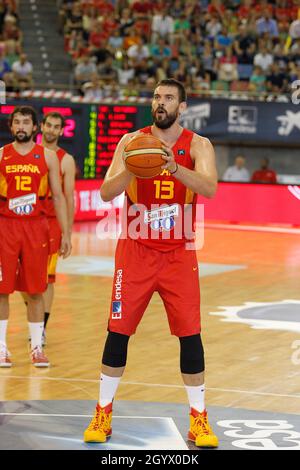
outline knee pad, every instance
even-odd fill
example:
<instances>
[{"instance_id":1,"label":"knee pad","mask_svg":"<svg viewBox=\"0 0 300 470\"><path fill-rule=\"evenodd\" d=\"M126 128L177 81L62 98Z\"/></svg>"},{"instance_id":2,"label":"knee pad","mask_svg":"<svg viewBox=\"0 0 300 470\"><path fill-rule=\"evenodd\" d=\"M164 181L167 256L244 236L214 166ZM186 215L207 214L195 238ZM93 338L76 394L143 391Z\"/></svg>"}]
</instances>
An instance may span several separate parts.
<instances>
[{"instance_id":1,"label":"knee pad","mask_svg":"<svg viewBox=\"0 0 300 470\"><path fill-rule=\"evenodd\" d=\"M204 353L202 342L200 334L184 337L180 337L180 368L182 373L187 374L194 374L203 372L205 368Z\"/></svg>"},{"instance_id":2,"label":"knee pad","mask_svg":"<svg viewBox=\"0 0 300 470\"><path fill-rule=\"evenodd\" d=\"M111 367L123 367L126 365L127 357L127 352L128 342L130 337L129 336L113 332L109 332L106 341L103 353L102 362L105 365Z\"/></svg>"}]
</instances>

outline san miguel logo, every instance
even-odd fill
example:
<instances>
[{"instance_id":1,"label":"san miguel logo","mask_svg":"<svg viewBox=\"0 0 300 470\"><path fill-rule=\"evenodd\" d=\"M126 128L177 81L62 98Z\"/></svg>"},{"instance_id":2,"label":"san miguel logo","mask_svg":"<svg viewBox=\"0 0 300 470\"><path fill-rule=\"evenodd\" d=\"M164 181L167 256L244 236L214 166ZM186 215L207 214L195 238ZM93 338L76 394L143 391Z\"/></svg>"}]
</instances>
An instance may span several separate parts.
<instances>
[{"instance_id":1,"label":"san miguel logo","mask_svg":"<svg viewBox=\"0 0 300 470\"><path fill-rule=\"evenodd\" d=\"M264 303L248 302L241 306L235 306L219 307L224 311L212 312L209 315L219 316L223 317L222 321L227 322L241 323L246 324L256 329L280 330L300 333L300 300L284 300L280 302L266 302Z\"/></svg>"}]
</instances>

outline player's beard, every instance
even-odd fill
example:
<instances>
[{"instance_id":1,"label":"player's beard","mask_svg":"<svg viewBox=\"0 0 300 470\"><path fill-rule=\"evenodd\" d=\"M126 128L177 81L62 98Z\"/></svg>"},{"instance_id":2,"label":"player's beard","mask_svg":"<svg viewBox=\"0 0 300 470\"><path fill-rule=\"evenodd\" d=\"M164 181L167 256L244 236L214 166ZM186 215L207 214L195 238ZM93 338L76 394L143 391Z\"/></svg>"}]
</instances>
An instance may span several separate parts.
<instances>
[{"instance_id":1,"label":"player's beard","mask_svg":"<svg viewBox=\"0 0 300 470\"><path fill-rule=\"evenodd\" d=\"M152 112L153 121L156 126L157 127L161 129L167 129L171 127L177 119L178 115L178 108L172 113L168 113L164 108L160 107L159 107L154 111L153 109ZM164 110L164 114L158 114L159 109L160 110Z\"/></svg>"},{"instance_id":2,"label":"player's beard","mask_svg":"<svg viewBox=\"0 0 300 470\"><path fill-rule=\"evenodd\" d=\"M31 141L35 133L33 132L30 134L25 133L27 132L18 132L14 134L13 135L13 136L18 143L27 143Z\"/></svg>"}]
</instances>

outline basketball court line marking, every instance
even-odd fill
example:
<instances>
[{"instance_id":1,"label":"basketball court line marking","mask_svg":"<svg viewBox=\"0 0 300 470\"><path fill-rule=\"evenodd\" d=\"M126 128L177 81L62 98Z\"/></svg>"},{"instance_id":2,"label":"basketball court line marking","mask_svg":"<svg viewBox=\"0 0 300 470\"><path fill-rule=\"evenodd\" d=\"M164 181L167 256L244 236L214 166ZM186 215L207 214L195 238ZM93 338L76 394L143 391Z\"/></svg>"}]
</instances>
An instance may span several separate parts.
<instances>
[{"instance_id":1,"label":"basketball court line marking","mask_svg":"<svg viewBox=\"0 0 300 470\"><path fill-rule=\"evenodd\" d=\"M281 394L275 393L246 390L230 389L210 387L206 387L206 390L221 392L236 393L253 395L264 396L268 396L288 398L300 398L300 394ZM45 380L54 381L75 382L100 383L100 381L95 379L76 379L72 378L52 377L15 376L7 375L0 378L10 379L29 380ZM146 387L150 387L171 388L184 389L183 385L158 384L154 383L155 384L148 383L128 381L121 381L120 385L137 385Z\"/></svg>"},{"instance_id":2,"label":"basketball court line marking","mask_svg":"<svg viewBox=\"0 0 300 470\"><path fill-rule=\"evenodd\" d=\"M143 416L131 416L133 415L126 416L114 415L114 419L141 419L143 420L148 419L161 420L168 424L169 429L172 433L166 439L173 439L174 443L180 449L184 450L188 450L188 447L186 443L178 429L172 417ZM90 418L94 416L89 414L72 414L32 413L23 413L1 412L0 416L6 416L29 417L54 417L69 418L67 417L76 418ZM42 437L50 439L64 440L78 442L82 444L84 442L80 439L68 438L56 436L40 436Z\"/></svg>"},{"instance_id":3,"label":"basketball court line marking","mask_svg":"<svg viewBox=\"0 0 300 470\"><path fill-rule=\"evenodd\" d=\"M296 228L274 227L263 226L247 225L222 224L216 224L212 223L212 224L208 223L210 224L205 224L205 229L222 229L226 230L245 231L250 231L270 233L279 233L292 234L299 235L300 233L300 229Z\"/></svg>"}]
</instances>

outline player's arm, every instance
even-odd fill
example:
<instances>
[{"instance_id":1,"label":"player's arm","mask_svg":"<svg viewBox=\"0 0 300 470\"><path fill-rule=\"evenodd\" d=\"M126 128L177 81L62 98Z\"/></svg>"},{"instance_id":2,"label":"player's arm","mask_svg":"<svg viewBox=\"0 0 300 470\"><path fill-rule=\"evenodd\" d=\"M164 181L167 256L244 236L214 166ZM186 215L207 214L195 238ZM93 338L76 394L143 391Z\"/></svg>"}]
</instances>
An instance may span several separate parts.
<instances>
[{"instance_id":1,"label":"player's arm","mask_svg":"<svg viewBox=\"0 0 300 470\"><path fill-rule=\"evenodd\" d=\"M121 194L128 186L133 176L126 168L124 164L123 157L123 152L126 145L133 136L137 134L137 132L125 134L122 138L118 144L114 154L112 162L107 172L103 183L100 189L101 197L103 201L109 201L113 199L117 196Z\"/></svg>"},{"instance_id":2,"label":"player's arm","mask_svg":"<svg viewBox=\"0 0 300 470\"><path fill-rule=\"evenodd\" d=\"M0 148L0 162L1 162L3 154L3 148L4 147Z\"/></svg>"},{"instance_id":3,"label":"player's arm","mask_svg":"<svg viewBox=\"0 0 300 470\"><path fill-rule=\"evenodd\" d=\"M207 138L201 137L195 134L192 140L191 147L191 156L195 163L194 170L188 169L176 163L172 150L168 147L165 147L166 152L168 153L168 157L163 157L167 163L162 168L168 169L171 173L176 172L172 175L195 193L200 194L208 198L212 198L215 194L217 189L218 177L216 168L214 148L211 143Z\"/></svg>"},{"instance_id":4,"label":"player's arm","mask_svg":"<svg viewBox=\"0 0 300 470\"><path fill-rule=\"evenodd\" d=\"M61 165L63 177L63 184L65 200L66 200L67 212L68 229L71 234L74 217L74 194L75 180L76 168L74 158L69 154L67 154L63 157Z\"/></svg>"},{"instance_id":5,"label":"player's arm","mask_svg":"<svg viewBox=\"0 0 300 470\"><path fill-rule=\"evenodd\" d=\"M56 214L62 233L62 240L61 245L60 254L65 258L70 255L71 251L71 246L70 235L68 230L67 213L66 203L65 198L62 191L59 173L59 162L55 152L49 149L45 149L45 157L48 168L49 176L49 181L52 195L52 199L54 204Z\"/></svg>"}]
</instances>

